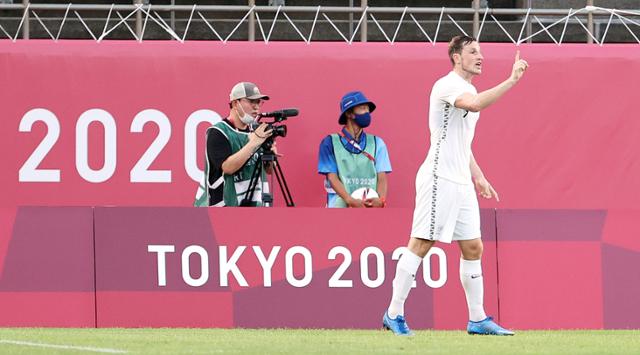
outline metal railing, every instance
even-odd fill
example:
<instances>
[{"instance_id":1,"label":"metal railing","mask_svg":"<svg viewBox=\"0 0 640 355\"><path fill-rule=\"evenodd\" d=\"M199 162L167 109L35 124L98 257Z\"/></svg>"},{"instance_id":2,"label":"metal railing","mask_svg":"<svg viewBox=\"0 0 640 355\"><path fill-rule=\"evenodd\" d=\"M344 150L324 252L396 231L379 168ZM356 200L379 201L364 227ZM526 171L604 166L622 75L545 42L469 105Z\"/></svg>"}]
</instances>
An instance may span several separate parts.
<instances>
[{"instance_id":1,"label":"metal railing","mask_svg":"<svg viewBox=\"0 0 640 355\"><path fill-rule=\"evenodd\" d=\"M125 26L134 40L143 41L148 23L153 22L169 34L173 40L185 42L191 23L202 21L217 40L227 43L245 21L248 25L247 41L255 41L258 29L265 44L270 41L276 22L287 22L301 39L307 43L311 42L317 22L328 23L346 43L352 43L359 32L359 42L368 42L368 25L375 25L388 43L395 43L404 21L416 26L429 43L436 44L442 23L452 23L461 33L468 34L453 16L472 16L472 35L480 40L486 23L495 23L515 46L525 42L531 42L534 37L544 34L557 44L563 43L568 23L578 24L584 29L586 43L604 45L611 23L622 24L639 45L640 41L629 25L640 27L640 11L610 9L592 6L592 0L586 1L587 6L579 9L498 9L480 8L480 0L475 0L471 8L366 7L367 1L362 0L362 7L250 6L180 5L158 5L137 3L128 5L68 4L31 4L24 0L22 4L0 4L0 10L23 11L17 29L13 35L3 26L0 17L0 37L4 36L15 42L21 33L21 39L30 39L32 17L41 25L52 40L59 40L65 23L77 20L94 40L100 42L121 26ZM230 33L223 37L205 15L213 12L225 14L240 13L244 14ZM94 33L80 13L87 11L108 11L102 33ZM43 21L38 11L65 11L56 35ZM359 18L352 33L343 33L331 17L339 14L350 14ZM188 16L183 34L179 36L172 21L170 26L159 13L174 13L178 12ZM314 16L309 33L303 33L289 14L309 14ZM520 30L518 34L511 34L497 18L505 15L519 16ZM376 16L400 14L394 33L387 33ZM414 15L434 15L438 17L436 30L430 35ZM595 18L601 18L600 22L606 25L603 36L595 36L594 29ZM559 38L554 37L548 29L560 25L563 29ZM260 17L261 13L273 16L271 23ZM531 24L535 22L541 29L533 33ZM549 17L561 17L546 25L542 22L550 22ZM129 22L134 22L134 28L130 27ZM253 4L255 0L249 0L249 4ZM112 20L118 21L110 26Z\"/></svg>"}]
</instances>

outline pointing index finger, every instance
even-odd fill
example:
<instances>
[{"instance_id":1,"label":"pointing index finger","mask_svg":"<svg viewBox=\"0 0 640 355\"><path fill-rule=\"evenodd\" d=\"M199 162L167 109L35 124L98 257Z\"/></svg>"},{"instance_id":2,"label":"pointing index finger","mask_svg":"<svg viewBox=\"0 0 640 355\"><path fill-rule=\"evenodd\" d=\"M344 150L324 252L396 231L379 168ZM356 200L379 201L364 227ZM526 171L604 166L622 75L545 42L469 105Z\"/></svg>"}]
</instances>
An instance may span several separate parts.
<instances>
[{"instance_id":1,"label":"pointing index finger","mask_svg":"<svg viewBox=\"0 0 640 355\"><path fill-rule=\"evenodd\" d=\"M495 189L491 186L490 188L493 195L496 199L497 202L501 201L500 200L498 194Z\"/></svg>"},{"instance_id":2,"label":"pointing index finger","mask_svg":"<svg viewBox=\"0 0 640 355\"><path fill-rule=\"evenodd\" d=\"M516 62L520 60L520 52L518 49L516 52L515 60Z\"/></svg>"}]
</instances>

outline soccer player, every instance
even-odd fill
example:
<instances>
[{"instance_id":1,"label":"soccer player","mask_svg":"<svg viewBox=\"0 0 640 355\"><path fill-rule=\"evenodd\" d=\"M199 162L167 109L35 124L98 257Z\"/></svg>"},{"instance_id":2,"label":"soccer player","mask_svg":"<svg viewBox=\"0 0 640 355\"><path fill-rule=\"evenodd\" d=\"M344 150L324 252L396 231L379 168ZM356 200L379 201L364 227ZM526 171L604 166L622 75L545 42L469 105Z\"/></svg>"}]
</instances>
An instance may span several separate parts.
<instances>
[{"instance_id":1,"label":"soccer player","mask_svg":"<svg viewBox=\"0 0 640 355\"><path fill-rule=\"evenodd\" d=\"M430 95L429 126L431 134L431 145L426 159L419 169L416 179L416 204L413 217L412 229L407 252L403 253L397 264L391 302L383 317L383 326L397 335L413 335L404 318L404 303L411 289L417 269L425 256L436 241L449 243L453 240L457 241L461 250L460 277L466 297L469 313L468 334L514 335L514 333L501 327L485 314L483 303L483 283L481 263L483 248L480 232L479 206L474 189L474 183L479 195L488 199L495 198L499 201L498 194L484 176L473 155L471 148L475 127L479 117L479 112L495 102L519 81L528 67L527 62L519 58L518 50L509 78L491 89L478 93L471 83L475 76L481 74L483 61L479 43L473 38L466 36L455 36L449 44L449 57L454 69L434 84Z\"/></svg>"}]
</instances>

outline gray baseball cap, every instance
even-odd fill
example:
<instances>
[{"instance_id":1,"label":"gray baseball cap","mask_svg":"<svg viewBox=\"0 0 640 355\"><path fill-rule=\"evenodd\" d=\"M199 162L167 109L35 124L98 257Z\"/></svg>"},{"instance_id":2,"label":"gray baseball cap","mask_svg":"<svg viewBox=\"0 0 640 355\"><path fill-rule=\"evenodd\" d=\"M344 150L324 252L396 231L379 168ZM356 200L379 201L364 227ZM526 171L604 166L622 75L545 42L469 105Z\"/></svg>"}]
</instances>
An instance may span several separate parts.
<instances>
[{"instance_id":1,"label":"gray baseball cap","mask_svg":"<svg viewBox=\"0 0 640 355\"><path fill-rule=\"evenodd\" d=\"M242 98L253 99L258 99L269 100L269 96L261 94L259 89L254 83L248 82L238 82L232 89L230 93L230 101L237 100Z\"/></svg>"}]
</instances>

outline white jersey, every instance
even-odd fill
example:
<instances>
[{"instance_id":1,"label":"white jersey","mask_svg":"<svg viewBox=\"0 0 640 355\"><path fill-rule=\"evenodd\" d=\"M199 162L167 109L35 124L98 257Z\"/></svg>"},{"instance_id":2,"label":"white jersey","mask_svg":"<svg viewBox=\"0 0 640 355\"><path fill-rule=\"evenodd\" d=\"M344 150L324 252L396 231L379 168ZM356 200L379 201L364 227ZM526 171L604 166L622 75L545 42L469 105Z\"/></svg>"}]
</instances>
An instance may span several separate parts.
<instances>
[{"instance_id":1,"label":"white jersey","mask_svg":"<svg viewBox=\"0 0 640 355\"><path fill-rule=\"evenodd\" d=\"M463 93L478 94L474 86L452 71L447 75L438 80L433 86L430 97L429 124L431 135L429 152L426 159L420 169L419 175L435 176L449 180L459 184L472 184L470 169L471 147L474 136L475 128L480 113L467 111L454 106L455 100Z\"/></svg>"}]
</instances>

